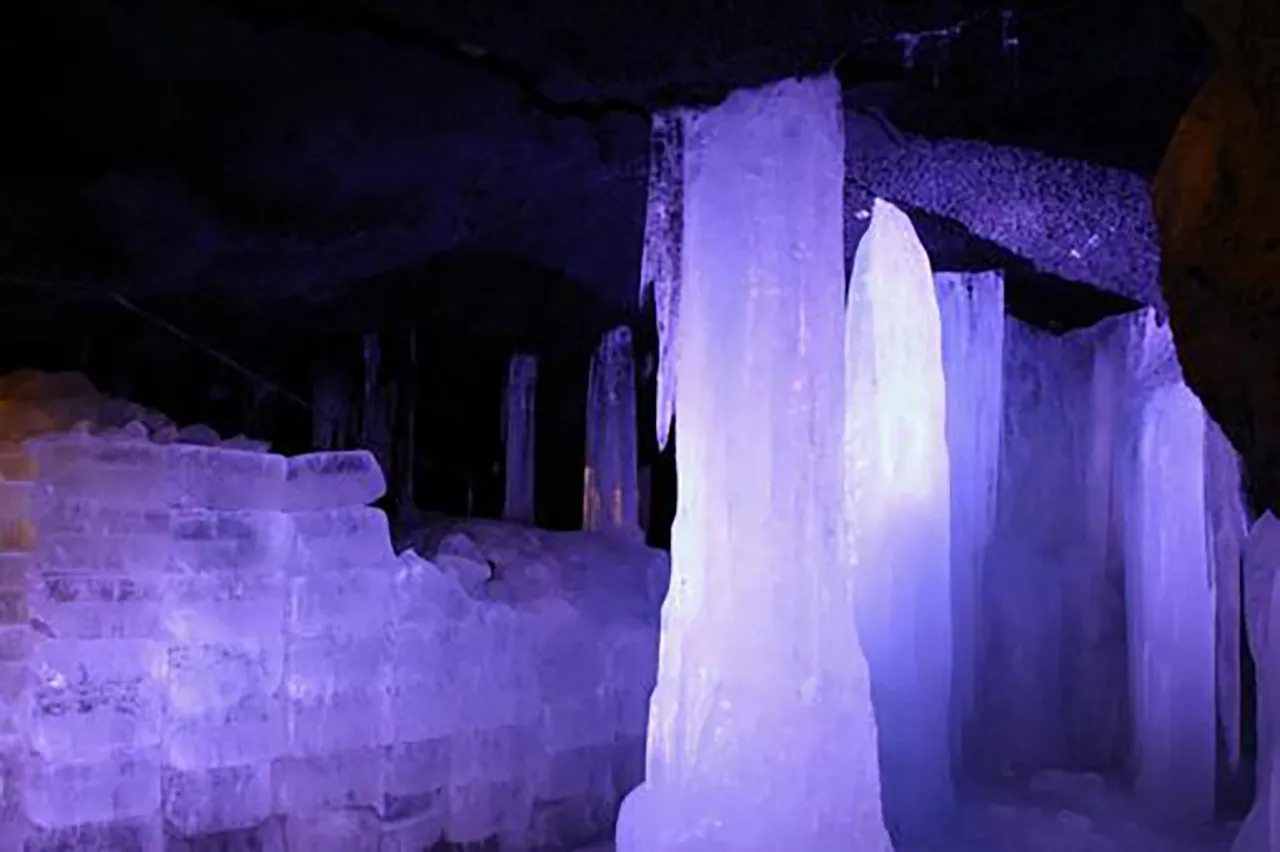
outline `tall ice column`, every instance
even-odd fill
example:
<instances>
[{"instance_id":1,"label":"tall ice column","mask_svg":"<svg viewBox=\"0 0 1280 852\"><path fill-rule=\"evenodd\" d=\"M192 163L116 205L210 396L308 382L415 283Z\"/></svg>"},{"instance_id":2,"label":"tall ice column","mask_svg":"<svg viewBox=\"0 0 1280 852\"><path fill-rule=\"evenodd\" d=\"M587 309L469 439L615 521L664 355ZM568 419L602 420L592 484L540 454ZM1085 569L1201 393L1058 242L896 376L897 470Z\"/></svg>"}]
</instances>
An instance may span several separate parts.
<instances>
[{"instance_id":1,"label":"tall ice column","mask_svg":"<svg viewBox=\"0 0 1280 852\"><path fill-rule=\"evenodd\" d=\"M849 290L845 342L845 499L846 543L858 588L858 623L870 670L879 729L885 817L892 828L927 829L949 816L953 805L951 746L952 716L951 474L947 442L947 389L944 377L941 318L929 260L908 217L892 204L876 199L868 229L858 247Z\"/></svg>"},{"instance_id":2,"label":"tall ice column","mask_svg":"<svg viewBox=\"0 0 1280 852\"><path fill-rule=\"evenodd\" d=\"M843 134L838 81L824 77L736 93L716 109L683 115L685 137L681 315L676 370L678 506L672 532L672 580L662 615L658 684L651 700L646 781L624 802L617 833L619 852L726 850L734 852L883 852L891 848L881 817L875 726L855 622L853 581L840 547L841 489L843 257Z\"/></svg>"},{"instance_id":3,"label":"tall ice column","mask_svg":"<svg viewBox=\"0 0 1280 852\"><path fill-rule=\"evenodd\" d=\"M637 466L637 431L634 364L631 331L624 326L612 330L605 335L591 362L588 386L586 436L586 463L584 478L583 527L588 530L612 530L636 537L640 536Z\"/></svg>"},{"instance_id":4,"label":"tall ice column","mask_svg":"<svg viewBox=\"0 0 1280 852\"><path fill-rule=\"evenodd\" d=\"M505 494L503 518L509 521L528 524L534 523L535 467L534 439L537 362L534 356L516 354L510 361L504 409L503 435L505 442Z\"/></svg>"}]
</instances>

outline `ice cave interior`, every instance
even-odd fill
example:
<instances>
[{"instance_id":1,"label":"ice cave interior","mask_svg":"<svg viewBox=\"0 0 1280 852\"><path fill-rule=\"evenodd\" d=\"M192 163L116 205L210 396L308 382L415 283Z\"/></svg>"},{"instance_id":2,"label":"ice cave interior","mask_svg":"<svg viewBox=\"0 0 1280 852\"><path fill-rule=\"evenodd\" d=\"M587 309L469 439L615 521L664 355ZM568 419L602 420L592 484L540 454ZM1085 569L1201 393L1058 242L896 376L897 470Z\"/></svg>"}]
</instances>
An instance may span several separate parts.
<instances>
[{"instance_id":1,"label":"ice cave interior","mask_svg":"<svg viewBox=\"0 0 1280 852\"><path fill-rule=\"evenodd\" d=\"M0 852L1272 852L1280 849L1280 611L1280 310L1280 134L1276 4L1089 0L702 4L382 0L24 3L0 27L29 49L3 51L7 127L0 140L0 819Z\"/></svg>"}]
</instances>

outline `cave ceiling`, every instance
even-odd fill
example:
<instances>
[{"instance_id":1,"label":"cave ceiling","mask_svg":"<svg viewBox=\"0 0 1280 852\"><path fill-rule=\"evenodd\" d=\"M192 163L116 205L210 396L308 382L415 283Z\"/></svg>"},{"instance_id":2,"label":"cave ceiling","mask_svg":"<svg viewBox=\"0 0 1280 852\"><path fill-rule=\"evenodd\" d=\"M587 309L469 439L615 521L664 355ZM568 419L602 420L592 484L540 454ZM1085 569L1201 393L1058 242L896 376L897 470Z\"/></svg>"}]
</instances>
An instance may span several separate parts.
<instances>
[{"instance_id":1,"label":"cave ceiling","mask_svg":"<svg viewBox=\"0 0 1280 852\"><path fill-rule=\"evenodd\" d=\"M789 75L835 70L845 84L854 165L850 204L860 208L875 193L903 202L948 266L1001 261L1067 290L1073 283L1144 301L1156 301L1156 250L1144 190L1178 117L1205 72L1205 49L1193 23L1175 2L1128 2L825 0L639 0L532 2L525 0L72 0L30 5L4 29L27 49L4 52L6 129L0 140L0 276L27 299L57 301L97 289L137 296L222 297L249 305L299 305L352 297L388 276L411 280L443 255L473 253L521 257L537 268L557 270L607 310L635 310L647 167L649 116L658 109L717 101L731 89ZM999 186L997 199L978 198L986 186Z\"/></svg>"}]
</instances>

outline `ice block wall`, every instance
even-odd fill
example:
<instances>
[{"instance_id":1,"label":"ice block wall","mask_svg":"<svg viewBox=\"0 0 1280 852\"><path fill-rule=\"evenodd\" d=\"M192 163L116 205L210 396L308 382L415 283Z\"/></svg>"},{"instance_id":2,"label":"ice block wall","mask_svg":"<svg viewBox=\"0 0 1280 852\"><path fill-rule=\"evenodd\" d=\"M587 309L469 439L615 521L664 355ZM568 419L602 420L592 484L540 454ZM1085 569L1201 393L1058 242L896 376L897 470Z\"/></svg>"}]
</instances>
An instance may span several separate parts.
<instances>
[{"instance_id":1,"label":"ice block wall","mask_svg":"<svg viewBox=\"0 0 1280 852\"><path fill-rule=\"evenodd\" d=\"M591 361L588 384L583 513L583 527L588 530L609 531L637 538L642 534L640 528L635 371L630 330L623 325L606 333Z\"/></svg>"},{"instance_id":2,"label":"ice block wall","mask_svg":"<svg viewBox=\"0 0 1280 852\"><path fill-rule=\"evenodd\" d=\"M638 780L646 702L656 670L656 553L627 542L592 542L584 535L479 553L475 568L503 570L477 586L456 555L438 555L440 563L393 553L384 515L366 506L386 490L382 473L369 453L329 453L295 457L138 440L129 428L109 439L77 434L35 439L0 450L0 566L4 590L0 734L0 847L39 851L70 848L194 850L212 848L420 850L438 842L493 842L562 848L607 833L620 796Z\"/></svg>"},{"instance_id":3,"label":"ice block wall","mask_svg":"<svg viewBox=\"0 0 1280 852\"><path fill-rule=\"evenodd\" d=\"M505 490L503 518L514 522L530 524L534 523L535 475L535 411L537 372L537 359L529 355L514 355L510 361L505 392L503 435L505 443Z\"/></svg>"},{"instance_id":4,"label":"ice block wall","mask_svg":"<svg viewBox=\"0 0 1280 852\"><path fill-rule=\"evenodd\" d=\"M619 817L617 848L623 852L703 849L883 852L891 847L881 817L875 729L867 674L854 621L851 572L840 550L843 267L843 139L838 82L828 76L735 93L717 108L684 115L683 246L679 322L675 344L678 504L672 535L672 582L663 610L659 676L651 705L646 780L626 801Z\"/></svg>"},{"instance_id":5,"label":"ice block wall","mask_svg":"<svg viewBox=\"0 0 1280 852\"><path fill-rule=\"evenodd\" d=\"M995 525L1003 409L1003 382L1005 307L1003 274L996 270L976 273L939 272L934 276L942 331L942 355L946 387L946 433L950 468L951 512L951 591L953 632L952 743L953 758L958 761L963 753L963 732L973 716L978 690L978 662L982 641L982 601L983 567Z\"/></svg>"}]
</instances>

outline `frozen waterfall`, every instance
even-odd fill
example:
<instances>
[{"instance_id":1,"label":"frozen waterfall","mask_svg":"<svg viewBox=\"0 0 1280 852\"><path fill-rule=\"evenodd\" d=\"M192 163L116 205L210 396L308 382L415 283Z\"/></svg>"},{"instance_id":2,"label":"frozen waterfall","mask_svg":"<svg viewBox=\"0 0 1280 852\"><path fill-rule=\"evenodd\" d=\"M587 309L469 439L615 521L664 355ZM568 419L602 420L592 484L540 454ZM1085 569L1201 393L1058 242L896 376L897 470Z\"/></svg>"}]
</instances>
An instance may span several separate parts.
<instances>
[{"instance_id":1,"label":"frozen waterfall","mask_svg":"<svg viewBox=\"0 0 1280 852\"><path fill-rule=\"evenodd\" d=\"M960 758L963 732L975 708L978 687L978 661L981 645L983 564L995 525L1003 406L1003 364L1005 321L1004 282L1002 272L991 271L975 273L938 272L935 279L942 333L942 355L946 386L946 424L951 496L951 587L953 622L952 758Z\"/></svg>"},{"instance_id":2,"label":"frozen waterfall","mask_svg":"<svg viewBox=\"0 0 1280 852\"><path fill-rule=\"evenodd\" d=\"M880 742L885 817L892 827L915 828L933 825L953 808L951 745L952 635L950 487L941 321L930 262L907 216L888 202L876 200L869 227L857 249L848 297L845 340L845 530L858 593L857 618L870 669Z\"/></svg>"},{"instance_id":3,"label":"frozen waterfall","mask_svg":"<svg viewBox=\"0 0 1280 852\"><path fill-rule=\"evenodd\" d=\"M586 435L586 460L584 479L583 526L586 530L610 530L634 537L640 537L635 376L631 331L623 325L606 333L591 362L588 383Z\"/></svg>"},{"instance_id":4,"label":"frozen waterfall","mask_svg":"<svg viewBox=\"0 0 1280 852\"><path fill-rule=\"evenodd\" d=\"M534 523L535 465L534 441L537 362L534 356L517 354L510 360L503 412L503 436L505 443L505 491L503 519L528 524Z\"/></svg>"},{"instance_id":5,"label":"frozen waterfall","mask_svg":"<svg viewBox=\"0 0 1280 852\"><path fill-rule=\"evenodd\" d=\"M854 621L851 569L840 548L843 255L842 220L843 140L839 84L830 76L736 93L716 109L684 115L683 288L676 347L679 499L672 534L672 582L663 611L658 684L651 700L646 781L627 798L616 835L620 852L727 849L736 852L886 852L891 848L881 816L875 730L867 673Z\"/></svg>"}]
</instances>

